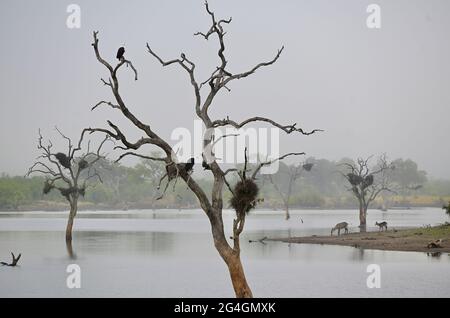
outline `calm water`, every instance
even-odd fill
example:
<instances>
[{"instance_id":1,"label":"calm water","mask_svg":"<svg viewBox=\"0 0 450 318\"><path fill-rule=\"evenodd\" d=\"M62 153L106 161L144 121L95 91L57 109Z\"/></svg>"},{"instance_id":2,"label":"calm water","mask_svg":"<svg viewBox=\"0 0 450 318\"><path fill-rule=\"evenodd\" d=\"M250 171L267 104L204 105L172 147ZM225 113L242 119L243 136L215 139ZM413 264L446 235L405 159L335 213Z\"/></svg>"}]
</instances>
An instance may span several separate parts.
<instances>
[{"instance_id":1,"label":"calm water","mask_svg":"<svg viewBox=\"0 0 450 318\"><path fill-rule=\"evenodd\" d=\"M0 297L110 297L234 297L226 267L213 247L207 219L201 211L146 210L119 212L80 212L75 222L74 248L76 255L76 260L68 258L64 241L64 232L67 213L34 212L28 213L0 213L0 261L10 261L9 251L22 252L20 268L0 267ZM256 211L248 217L242 240L242 257L248 280L255 296L262 297L438 297L450 297L450 256L444 253L439 257L432 257L422 253L363 250L350 247L288 244L279 242L248 243L249 239L255 240L264 237L281 237L318 234L329 234L330 227L340 221L348 221L355 232L358 219L356 211L345 210L335 211L314 211L303 210L292 212L292 219L286 222L281 211ZM373 225L376 220L387 220L390 227L433 225L449 220L441 209L419 209L415 210L369 211L368 223ZM68 289L66 285L66 267L74 262L81 267L81 289ZM378 263L381 267L381 289L370 289L366 288L367 264ZM229 211L225 211L226 231L230 233L233 214Z\"/></svg>"}]
</instances>

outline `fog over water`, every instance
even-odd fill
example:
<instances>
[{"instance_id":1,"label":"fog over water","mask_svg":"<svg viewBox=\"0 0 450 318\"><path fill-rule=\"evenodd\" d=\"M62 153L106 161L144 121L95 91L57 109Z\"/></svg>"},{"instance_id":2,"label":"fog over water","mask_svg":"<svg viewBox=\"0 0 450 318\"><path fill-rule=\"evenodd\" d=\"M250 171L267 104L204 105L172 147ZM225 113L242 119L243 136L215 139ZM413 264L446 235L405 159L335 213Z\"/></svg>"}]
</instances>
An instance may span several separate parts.
<instances>
[{"instance_id":1,"label":"fog over water","mask_svg":"<svg viewBox=\"0 0 450 318\"><path fill-rule=\"evenodd\" d=\"M200 210L131 210L129 211L79 212L74 229L74 251L77 259L68 258L63 238L67 213L55 212L0 213L0 253L7 258L9 250L23 253L20 267L4 267L0 269L1 297L234 297L226 267L214 247L207 218ZM280 211L254 211L249 215L241 240L241 254L247 278L256 297L450 297L450 255L446 252L432 258L426 253L367 250L352 247L304 244L289 244L280 242L248 243L265 237L282 237L312 235L329 235L330 226L342 220L349 221L351 233L357 231L358 216L355 210L293 210L291 219L287 222ZM449 219L440 208L382 211L370 210L368 214L369 231L374 231L374 220L387 220L391 228L409 226L436 225ZM81 289L70 289L66 287L67 266L74 263L81 267ZM381 271L381 289L369 289L366 284L368 264L379 264ZM225 233L231 233L234 212L226 210L224 214Z\"/></svg>"}]
</instances>

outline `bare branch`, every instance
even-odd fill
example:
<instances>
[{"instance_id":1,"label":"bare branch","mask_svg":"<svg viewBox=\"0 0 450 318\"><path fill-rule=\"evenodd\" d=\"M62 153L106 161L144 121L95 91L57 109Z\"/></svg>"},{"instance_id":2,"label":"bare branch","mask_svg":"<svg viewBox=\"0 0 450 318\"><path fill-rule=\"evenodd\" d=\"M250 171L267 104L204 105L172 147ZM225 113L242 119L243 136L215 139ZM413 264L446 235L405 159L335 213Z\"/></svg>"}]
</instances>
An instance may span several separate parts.
<instances>
[{"instance_id":1,"label":"bare branch","mask_svg":"<svg viewBox=\"0 0 450 318\"><path fill-rule=\"evenodd\" d=\"M94 48L95 53L98 61L102 64L103 64L112 74L113 70L112 66L101 57L98 48L98 43L99 41L97 35L98 35L98 31L94 31L93 34L94 39L94 43L92 43L92 45Z\"/></svg>"},{"instance_id":2,"label":"bare branch","mask_svg":"<svg viewBox=\"0 0 450 318\"><path fill-rule=\"evenodd\" d=\"M120 106L117 105L110 102L105 101L101 101L96 104L96 105L91 108L92 111L96 109L99 106L103 104L109 105L111 108L116 109L120 109Z\"/></svg>"},{"instance_id":3,"label":"bare branch","mask_svg":"<svg viewBox=\"0 0 450 318\"><path fill-rule=\"evenodd\" d=\"M129 141L126 137L116 125L109 121L107 121L109 125L116 132L113 132L109 130L101 128L86 128L86 131L89 131L90 133L97 132L105 133L114 139L120 141L124 144L126 148L123 149L133 149L135 150L139 149L142 145L147 144L156 144L156 140L155 142L152 138L145 138L143 137L136 142L133 143Z\"/></svg>"},{"instance_id":4,"label":"bare branch","mask_svg":"<svg viewBox=\"0 0 450 318\"><path fill-rule=\"evenodd\" d=\"M45 163L38 161L37 161L30 167L26 175L25 176L27 177L34 173L48 174L53 176L55 177L59 175L60 174L56 172L49 167ZM44 169L46 170L41 170Z\"/></svg>"},{"instance_id":5,"label":"bare branch","mask_svg":"<svg viewBox=\"0 0 450 318\"><path fill-rule=\"evenodd\" d=\"M235 195L234 191L232 187L226 178L226 176L224 176L223 179L225 184L230 192L233 196Z\"/></svg>"},{"instance_id":6,"label":"bare branch","mask_svg":"<svg viewBox=\"0 0 450 318\"><path fill-rule=\"evenodd\" d=\"M111 86L109 87L113 88L113 86L110 78L108 82L106 82L102 77L101 80L105 86Z\"/></svg>"},{"instance_id":7,"label":"bare branch","mask_svg":"<svg viewBox=\"0 0 450 318\"><path fill-rule=\"evenodd\" d=\"M292 153L288 153L281 156L275 159L264 162L259 163L259 164L254 171L252 175L252 179L256 179L256 177L262 167L272 164L277 161L280 161L286 158L287 157L292 156L305 155L305 152L298 152L294 153L294 152Z\"/></svg>"},{"instance_id":8,"label":"bare branch","mask_svg":"<svg viewBox=\"0 0 450 318\"><path fill-rule=\"evenodd\" d=\"M130 65L135 72L135 78L137 78L137 73L135 69L132 65L130 61L124 59L114 68L107 62L101 57L98 46L98 31L93 33L94 41L92 44L98 61L102 64L109 70L112 81L110 79L109 83L118 106L125 117L129 120L137 127L145 132L149 138L154 139L153 144L157 145L167 153L165 154L171 154L171 149L169 145L151 130L150 126L143 123L127 108L119 92L119 82L117 76L117 71L121 66L125 64ZM103 80L102 80L105 84L107 83Z\"/></svg>"},{"instance_id":9,"label":"bare branch","mask_svg":"<svg viewBox=\"0 0 450 318\"><path fill-rule=\"evenodd\" d=\"M196 99L195 108L198 115L200 114L201 97L200 92L200 88L195 78L195 73L194 75L195 68L195 64L187 58L185 54L181 52L181 59L176 59L165 61L157 54L153 51L147 42L146 46L149 53L158 60L163 67L171 65L176 63L180 65L184 69L188 72L190 79L192 87L193 86Z\"/></svg>"},{"instance_id":10,"label":"bare branch","mask_svg":"<svg viewBox=\"0 0 450 318\"><path fill-rule=\"evenodd\" d=\"M269 66L275 63L279 58L284 49L284 45L278 51L274 58L271 60L266 62L262 62L258 64L248 71L230 76L221 84L221 86L225 86L226 85L231 81L238 79L244 78L254 73L260 68L263 67Z\"/></svg>"},{"instance_id":11,"label":"bare branch","mask_svg":"<svg viewBox=\"0 0 450 318\"><path fill-rule=\"evenodd\" d=\"M118 162L121 160L125 157L130 155L133 156L145 159L156 161L163 161L163 162L167 161L167 158L156 157L148 156L143 155L132 152L126 152L119 156L119 158L114 162Z\"/></svg>"},{"instance_id":12,"label":"bare branch","mask_svg":"<svg viewBox=\"0 0 450 318\"><path fill-rule=\"evenodd\" d=\"M69 158L71 153L72 147L72 142L70 138L66 136L59 130L57 126L55 126L55 130L65 139L67 140L68 144L68 150Z\"/></svg>"},{"instance_id":13,"label":"bare branch","mask_svg":"<svg viewBox=\"0 0 450 318\"><path fill-rule=\"evenodd\" d=\"M238 169L234 168L229 168L231 169L226 169L228 170L224 171L223 175L225 176L229 173L234 172L238 172Z\"/></svg>"},{"instance_id":14,"label":"bare branch","mask_svg":"<svg viewBox=\"0 0 450 318\"><path fill-rule=\"evenodd\" d=\"M291 125L282 125L278 123L271 119L257 116L247 119L240 123L238 123L228 118L221 120L216 120L211 123L214 128L230 125L237 129L241 128L250 123L255 122L265 122L270 124L280 129L288 134L294 132L298 132L304 135L311 135L317 132L321 132L324 130L319 129L315 129L311 131L306 131L301 128L297 128L295 123Z\"/></svg>"},{"instance_id":15,"label":"bare branch","mask_svg":"<svg viewBox=\"0 0 450 318\"><path fill-rule=\"evenodd\" d=\"M129 66L133 71L135 75L135 81L139 80L138 79L138 74L136 69L133 65L131 61L124 59L123 61L125 62L127 67Z\"/></svg>"}]
</instances>

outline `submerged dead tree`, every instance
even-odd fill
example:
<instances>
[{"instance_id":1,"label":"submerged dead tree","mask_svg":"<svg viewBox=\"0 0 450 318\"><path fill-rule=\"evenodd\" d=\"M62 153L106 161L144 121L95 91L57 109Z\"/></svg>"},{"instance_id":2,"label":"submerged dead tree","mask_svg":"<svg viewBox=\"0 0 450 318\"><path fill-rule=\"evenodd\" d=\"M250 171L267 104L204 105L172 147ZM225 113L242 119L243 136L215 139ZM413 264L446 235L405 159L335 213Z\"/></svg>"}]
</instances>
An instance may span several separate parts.
<instances>
[{"instance_id":1,"label":"submerged dead tree","mask_svg":"<svg viewBox=\"0 0 450 318\"><path fill-rule=\"evenodd\" d=\"M91 180L102 180L94 166L97 161L103 157L100 152L104 144L111 137L107 136L100 143L95 151L91 151L90 146L90 142L88 142L86 152L82 153L83 139L88 130L83 130L77 144L73 144L71 139L63 134L56 128L58 132L67 142L67 152L57 152L53 150L53 145L50 140L46 145L39 130L38 148L41 153L37 160L29 169L27 176L34 174L39 174L44 175L46 179L43 188L43 194L47 194L56 189L69 202L70 208L65 237L69 253L71 255L72 230L75 217L77 213L78 203L80 196L84 196Z\"/></svg>"},{"instance_id":2,"label":"submerged dead tree","mask_svg":"<svg viewBox=\"0 0 450 318\"><path fill-rule=\"evenodd\" d=\"M252 297L252 292L246 280L239 252L239 235L243 230L247 211L254 207L257 192L244 173L240 182L235 187L231 187L226 179L228 173L238 173L237 169L229 169L225 171L218 163L211 150L213 144L214 134L210 134L203 142L204 147L202 157L214 179L212 189L203 189L187 169L183 169L177 162L175 153L169 143L157 134L150 125L140 120L130 109L120 92L118 72L124 65L132 65L130 61L123 59L114 66L102 57L99 48L98 32L94 32L92 45L98 62L104 66L109 76L108 80L102 79L103 84L109 88L113 96L113 102L102 101L96 105L103 105L119 112L144 134L138 141L131 141L117 125L108 120L109 128L89 128L89 132L98 132L105 133L122 143L115 148L127 151L121 157L128 155L136 155L145 159L163 161L166 167L167 180L182 179L197 198L202 209L209 220L215 247L226 264L228 268L235 293L237 297ZM206 32L199 32L195 34L207 40L215 37L219 46L218 52L219 64L210 74L209 78L202 82L198 81L196 77L196 64L182 52L179 58L165 60L156 53L148 43L146 47L149 54L164 67L177 66L187 73L194 95L194 106L193 110L197 116L208 130L229 126L240 128L255 122L264 122L276 127L287 133L299 133L305 135L310 135L318 130L307 132L293 124L289 125L282 125L269 118L261 117L252 117L239 122L233 120L228 117L224 119L212 119L209 110L219 92L230 89L230 85L236 80L245 78L253 74L260 69L274 64L279 58L284 48L279 49L274 58L266 62L261 62L247 71L241 72L233 72L228 69L228 62L225 56L224 26L231 23L231 19L217 19L214 12L210 10L208 3L204 3L212 25ZM224 184L235 193L242 191L250 193L242 206L239 197L235 203L237 215L233 225L233 245L229 243L225 234L222 213ZM163 151L164 158L159 158L141 155L135 152L145 145L153 145ZM130 67L134 72L137 80L136 68Z\"/></svg>"},{"instance_id":3,"label":"submerged dead tree","mask_svg":"<svg viewBox=\"0 0 450 318\"><path fill-rule=\"evenodd\" d=\"M0 262L1 265L6 266L13 267L17 266L18 262L19 261L21 257L21 253L16 257L12 251L11 253L12 259L11 263L4 262Z\"/></svg>"},{"instance_id":4,"label":"submerged dead tree","mask_svg":"<svg viewBox=\"0 0 450 318\"><path fill-rule=\"evenodd\" d=\"M290 200L292 193L293 188L296 182L302 175L304 171L310 172L313 166L313 163L306 163L302 164L289 166L287 171L280 171L280 173L286 173L288 178L287 189L282 189L273 179L271 175L267 175L269 180L282 200L285 208L285 219L288 220L290 219L290 214L289 210L290 206Z\"/></svg>"},{"instance_id":5,"label":"submerged dead tree","mask_svg":"<svg viewBox=\"0 0 450 318\"><path fill-rule=\"evenodd\" d=\"M369 164L371 157L366 159L358 158L356 163L346 163L342 164L347 170L343 175L349 183L350 187L349 189L358 200L359 206L360 231L365 232L366 230L366 225L367 211L369 206L377 197L381 192L389 192L396 193L394 189L394 185L391 180L391 172L395 168L393 164L388 162L386 156L384 155L379 157L378 162L374 167L370 167Z\"/></svg>"}]
</instances>

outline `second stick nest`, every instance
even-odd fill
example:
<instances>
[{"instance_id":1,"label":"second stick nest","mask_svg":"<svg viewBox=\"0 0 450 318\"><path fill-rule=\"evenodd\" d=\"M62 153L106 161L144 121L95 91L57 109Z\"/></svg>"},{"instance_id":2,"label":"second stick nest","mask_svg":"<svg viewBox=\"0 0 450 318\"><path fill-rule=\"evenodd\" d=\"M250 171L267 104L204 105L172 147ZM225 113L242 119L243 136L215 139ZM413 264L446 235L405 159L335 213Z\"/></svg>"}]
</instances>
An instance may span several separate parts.
<instances>
[{"instance_id":1,"label":"second stick nest","mask_svg":"<svg viewBox=\"0 0 450 318\"><path fill-rule=\"evenodd\" d=\"M251 179L245 179L240 181L235 185L234 190L234 194L230 201L231 207L236 210L236 214L247 213L255 207L257 202L257 198L259 191L257 184Z\"/></svg>"}]
</instances>

